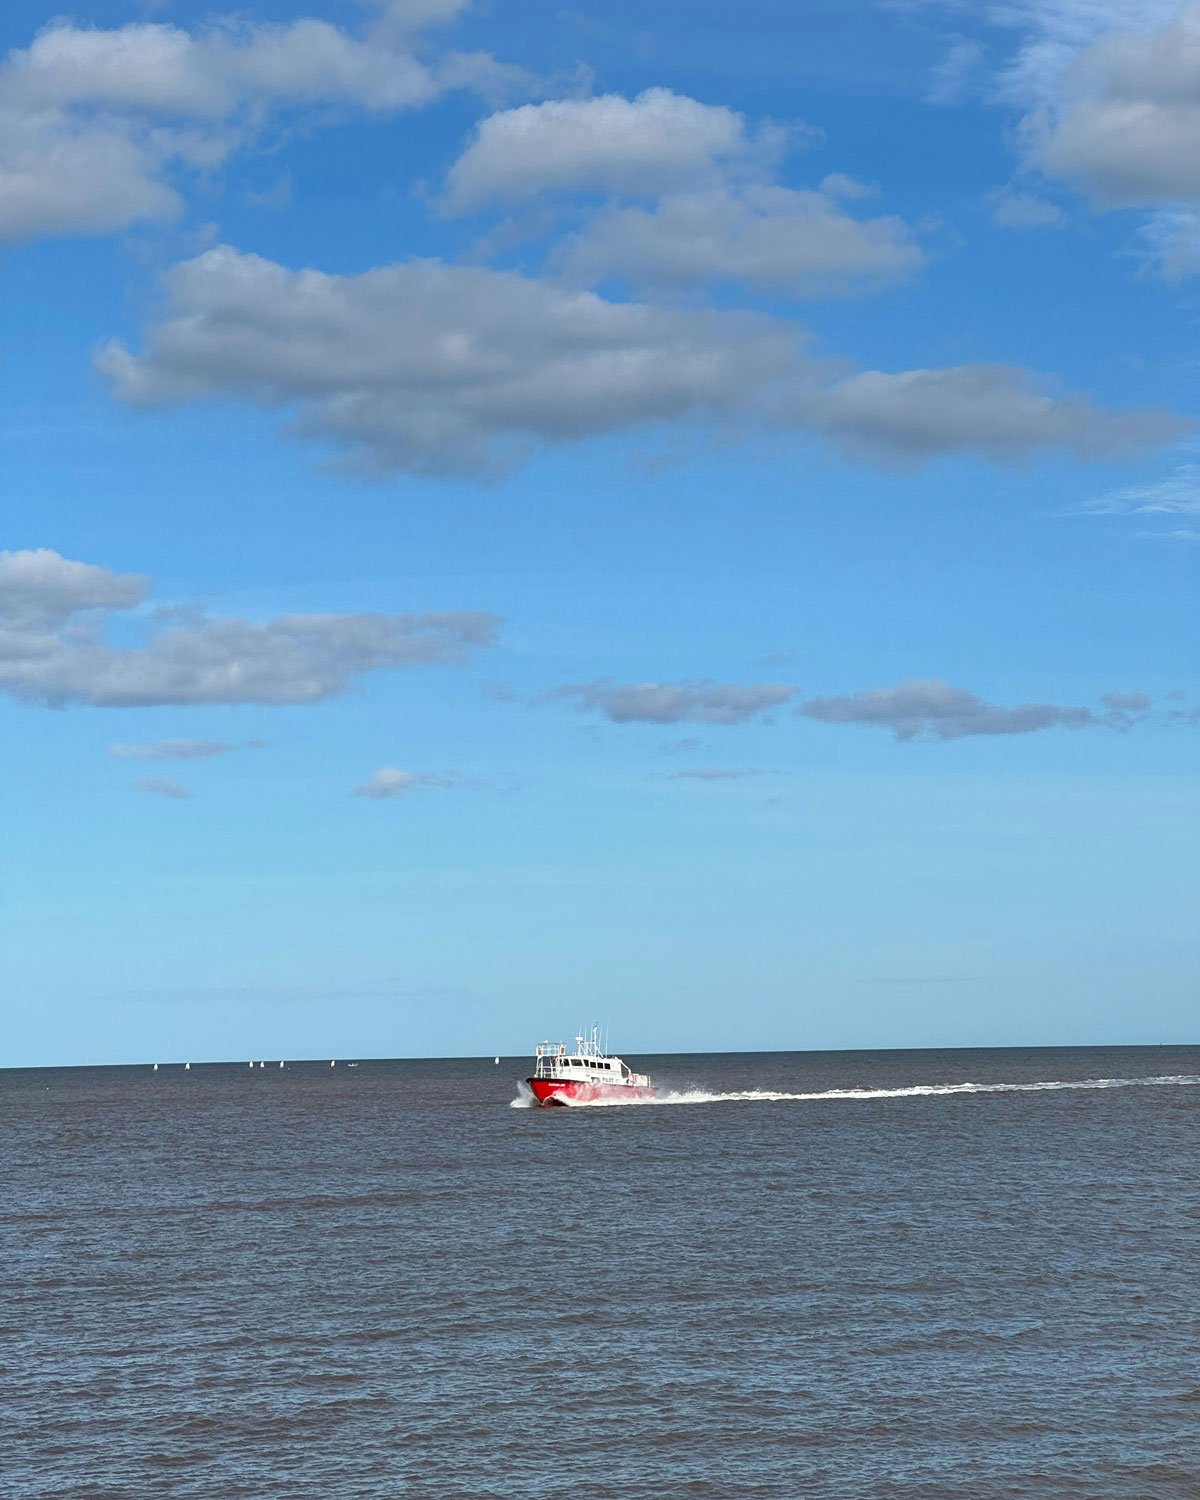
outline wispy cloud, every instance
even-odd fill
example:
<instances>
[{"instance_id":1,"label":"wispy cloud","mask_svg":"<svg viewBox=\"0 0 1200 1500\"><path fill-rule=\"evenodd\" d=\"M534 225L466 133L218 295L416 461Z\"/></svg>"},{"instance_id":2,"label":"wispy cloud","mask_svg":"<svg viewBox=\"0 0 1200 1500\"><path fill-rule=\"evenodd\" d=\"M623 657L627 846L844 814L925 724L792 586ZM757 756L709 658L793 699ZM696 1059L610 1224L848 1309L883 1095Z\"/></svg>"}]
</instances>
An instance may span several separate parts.
<instances>
[{"instance_id":1,"label":"wispy cloud","mask_svg":"<svg viewBox=\"0 0 1200 1500\"><path fill-rule=\"evenodd\" d=\"M662 779L675 782L684 781L717 782L746 779L760 776L766 774L760 770L748 768L697 768L678 771L666 774Z\"/></svg>"},{"instance_id":2,"label":"wispy cloud","mask_svg":"<svg viewBox=\"0 0 1200 1500\"><path fill-rule=\"evenodd\" d=\"M987 194L987 201L994 223L1001 228L1021 230L1062 227L1068 222L1067 214L1058 204L1038 195L1010 187L1001 187Z\"/></svg>"},{"instance_id":3,"label":"wispy cloud","mask_svg":"<svg viewBox=\"0 0 1200 1500\"><path fill-rule=\"evenodd\" d=\"M584 710L598 713L615 723L642 722L660 724L691 722L726 725L745 722L787 702L796 693L795 685L782 683L734 684L704 680L675 683L649 682L622 684L603 677L586 683L562 685L539 695L542 701L573 700Z\"/></svg>"},{"instance_id":4,"label":"wispy cloud","mask_svg":"<svg viewBox=\"0 0 1200 1500\"><path fill-rule=\"evenodd\" d=\"M1101 701L1106 707L1115 712L1141 714L1149 710L1152 701L1149 695L1143 692L1110 692L1102 695Z\"/></svg>"},{"instance_id":5,"label":"wispy cloud","mask_svg":"<svg viewBox=\"0 0 1200 1500\"><path fill-rule=\"evenodd\" d=\"M119 759L164 760L192 760L209 758L230 752L238 748L236 744L229 742L194 740L169 740L156 742L137 744L114 743L109 746L109 756Z\"/></svg>"},{"instance_id":6,"label":"wispy cloud","mask_svg":"<svg viewBox=\"0 0 1200 1500\"><path fill-rule=\"evenodd\" d=\"M174 779L162 777L146 777L135 783L136 790L147 794L174 800L188 800L194 795L185 785Z\"/></svg>"},{"instance_id":7,"label":"wispy cloud","mask_svg":"<svg viewBox=\"0 0 1200 1500\"><path fill-rule=\"evenodd\" d=\"M981 41L957 34L949 39L945 54L932 70L926 96L927 102L939 106L950 106L963 102L968 93L968 86L974 74L978 71L986 50Z\"/></svg>"},{"instance_id":8,"label":"wispy cloud","mask_svg":"<svg viewBox=\"0 0 1200 1500\"><path fill-rule=\"evenodd\" d=\"M374 800L392 800L406 797L412 792L419 789L432 789L451 790L478 784L454 773L415 772L394 767L383 767L378 770L366 781L354 788L353 795Z\"/></svg>"},{"instance_id":9,"label":"wispy cloud","mask_svg":"<svg viewBox=\"0 0 1200 1500\"><path fill-rule=\"evenodd\" d=\"M1147 485L1124 488L1079 506L1077 513L1096 516L1200 516L1200 465L1190 463L1182 466L1165 478Z\"/></svg>"}]
</instances>

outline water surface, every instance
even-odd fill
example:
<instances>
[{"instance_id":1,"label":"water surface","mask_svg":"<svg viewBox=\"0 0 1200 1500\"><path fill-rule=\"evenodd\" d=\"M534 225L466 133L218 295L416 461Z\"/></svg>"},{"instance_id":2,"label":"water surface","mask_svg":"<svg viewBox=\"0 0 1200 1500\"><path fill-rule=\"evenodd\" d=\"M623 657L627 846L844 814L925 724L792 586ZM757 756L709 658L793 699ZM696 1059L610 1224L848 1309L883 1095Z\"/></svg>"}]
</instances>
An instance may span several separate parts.
<instances>
[{"instance_id":1,"label":"water surface","mask_svg":"<svg viewBox=\"0 0 1200 1500\"><path fill-rule=\"evenodd\" d=\"M5 1497L308 1500L312 1497L819 1496L839 1500L957 1497L1198 1497L1200 1487L1200 1047L639 1057L671 1104L549 1110L515 1108L525 1060L308 1063L0 1072L6 1191L0 1207L6 1284L0 1343Z\"/></svg>"}]
</instances>

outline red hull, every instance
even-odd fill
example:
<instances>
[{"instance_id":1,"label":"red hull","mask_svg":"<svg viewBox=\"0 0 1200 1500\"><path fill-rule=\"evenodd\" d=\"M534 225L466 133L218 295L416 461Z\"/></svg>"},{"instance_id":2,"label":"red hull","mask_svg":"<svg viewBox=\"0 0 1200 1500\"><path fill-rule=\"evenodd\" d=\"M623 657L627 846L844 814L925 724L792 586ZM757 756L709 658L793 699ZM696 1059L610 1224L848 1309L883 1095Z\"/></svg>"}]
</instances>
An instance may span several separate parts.
<instances>
[{"instance_id":1,"label":"red hull","mask_svg":"<svg viewBox=\"0 0 1200 1500\"><path fill-rule=\"evenodd\" d=\"M652 1092L651 1087L638 1085L614 1085L571 1080L528 1078L527 1083L539 1105L568 1106L572 1103L591 1103L604 1101L631 1102L648 1097Z\"/></svg>"}]
</instances>

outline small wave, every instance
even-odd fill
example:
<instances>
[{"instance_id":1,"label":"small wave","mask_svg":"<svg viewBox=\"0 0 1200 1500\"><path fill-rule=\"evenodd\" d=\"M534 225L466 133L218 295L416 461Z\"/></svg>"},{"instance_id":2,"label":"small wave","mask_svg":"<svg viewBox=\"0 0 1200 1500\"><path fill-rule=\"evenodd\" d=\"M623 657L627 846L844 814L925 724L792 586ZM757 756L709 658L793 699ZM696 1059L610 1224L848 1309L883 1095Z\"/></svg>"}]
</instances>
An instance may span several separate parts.
<instances>
[{"instance_id":1,"label":"small wave","mask_svg":"<svg viewBox=\"0 0 1200 1500\"><path fill-rule=\"evenodd\" d=\"M763 1089L716 1091L695 1088L637 1093L628 1098L613 1097L587 1100L566 1099L561 1101L572 1108L618 1108L739 1102L793 1102L866 1101L883 1099L1020 1092L1111 1089L1133 1087L1200 1086L1200 1075L1166 1075L1134 1078L1099 1078L1018 1082L972 1082L914 1085L890 1088L850 1088L803 1092ZM535 1108L536 1102L526 1086L520 1085L524 1092L511 1101L511 1108Z\"/></svg>"}]
</instances>

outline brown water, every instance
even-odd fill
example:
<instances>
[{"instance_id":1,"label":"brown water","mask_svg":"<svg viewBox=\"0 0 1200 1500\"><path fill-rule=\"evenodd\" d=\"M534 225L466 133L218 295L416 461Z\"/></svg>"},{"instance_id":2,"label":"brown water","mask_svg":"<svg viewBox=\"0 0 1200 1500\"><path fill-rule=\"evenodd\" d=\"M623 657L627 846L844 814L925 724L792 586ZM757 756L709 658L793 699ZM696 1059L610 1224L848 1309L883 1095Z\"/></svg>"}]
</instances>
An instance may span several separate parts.
<instances>
[{"instance_id":1,"label":"brown water","mask_svg":"<svg viewBox=\"0 0 1200 1500\"><path fill-rule=\"evenodd\" d=\"M551 1110L512 1108L525 1062L363 1062L359 1068L221 1066L0 1072L3 1135L0 1493L6 1496L308 1500L312 1497L770 1496L875 1497L1200 1497L1200 1048L640 1057L673 1105Z\"/></svg>"}]
</instances>

